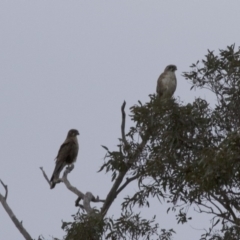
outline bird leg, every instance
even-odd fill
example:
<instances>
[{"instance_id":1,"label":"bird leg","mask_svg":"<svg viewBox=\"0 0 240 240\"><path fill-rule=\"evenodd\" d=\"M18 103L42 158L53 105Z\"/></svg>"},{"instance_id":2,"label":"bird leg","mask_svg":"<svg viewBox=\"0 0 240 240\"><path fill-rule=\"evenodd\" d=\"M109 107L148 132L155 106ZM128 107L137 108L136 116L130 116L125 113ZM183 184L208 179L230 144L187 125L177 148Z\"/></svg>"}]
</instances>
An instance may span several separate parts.
<instances>
[{"instance_id":1,"label":"bird leg","mask_svg":"<svg viewBox=\"0 0 240 240\"><path fill-rule=\"evenodd\" d=\"M69 174L74 168L74 164L72 163L73 164L69 164L66 168L66 169L68 172Z\"/></svg>"}]
</instances>

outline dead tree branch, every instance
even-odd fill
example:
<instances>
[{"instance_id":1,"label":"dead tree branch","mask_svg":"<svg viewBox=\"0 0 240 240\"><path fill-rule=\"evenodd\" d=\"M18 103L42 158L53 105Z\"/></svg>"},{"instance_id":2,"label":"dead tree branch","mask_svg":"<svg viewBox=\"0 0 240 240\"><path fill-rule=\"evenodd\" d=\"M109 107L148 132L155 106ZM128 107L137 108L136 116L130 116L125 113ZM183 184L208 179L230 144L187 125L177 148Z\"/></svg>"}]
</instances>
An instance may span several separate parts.
<instances>
[{"instance_id":1,"label":"dead tree branch","mask_svg":"<svg viewBox=\"0 0 240 240\"><path fill-rule=\"evenodd\" d=\"M126 139L125 131L125 127L126 117L125 110L126 102L124 101L121 107L122 118L121 131L122 138L123 144L123 150L127 152L128 152L130 148L129 144Z\"/></svg>"},{"instance_id":2,"label":"dead tree branch","mask_svg":"<svg viewBox=\"0 0 240 240\"><path fill-rule=\"evenodd\" d=\"M7 185L4 184L0 178L0 181L3 186L5 190L5 195L4 198L6 202L8 194L8 189Z\"/></svg>"},{"instance_id":3,"label":"dead tree branch","mask_svg":"<svg viewBox=\"0 0 240 240\"><path fill-rule=\"evenodd\" d=\"M90 202L104 202L104 200L99 199L98 195L96 198L95 198L92 193L88 192L85 194L78 190L76 187L72 186L67 177L69 173L73 170L74 166L75 165L71 165L67 167L64 172L62 178L59 179L59 182L63 182L67 188L68 190L72 192L78 196L77 200L75 202L75 206L78 206L84 209L87 213L91 213L93 210L90 205ZM50 181L42 167L40 167L44 177L48 183L50 185L51 185ZM83 205L82 205L79 203L82 199L83 201Z\"/></svg>"},{"instance_id":4,"label":"dead tree branch","mask_svg":"<svg viewBox=\"0 0 240 240\"><path fill-rule=\"evenodd\" d=\"M61 179L60 180L64 183L68 190L69 190L75 194L82 199L84 199L84 194L75 187L71 185L68 179L67 178L68 174L73 170L73 165L69 165L71 166L68 166L65 170Z\"/></svg>"},{"instance_id":5,"label":"dead tree branch","mask_svg":"<svg viewBox=\"0 0 240 240\"><path fill-rule=\"evenodd\" d=\"M22 224L17 218L7 203L7 198L8 190L7 185L6 185L0 180L1 183L5 189L5 196L4 196L0 194L0 202L1 202L3 207L9 216L11 220L12 220L16 227L20 232L26 240L32 240L32 237L30 235L23 226Z\"/></svg>"},{"instance_id":6,"label":"dead tree branch","mask_svg":"<svg viewBox=\"0 0 240 240\"><path fill-rule=\"evenodd\" d=\"M42 172L44 177L50 186L51 186L51 185L50 181L45 172L43 169L43 167L40 167L40 169Z\"/></svg>"}]
</instances>

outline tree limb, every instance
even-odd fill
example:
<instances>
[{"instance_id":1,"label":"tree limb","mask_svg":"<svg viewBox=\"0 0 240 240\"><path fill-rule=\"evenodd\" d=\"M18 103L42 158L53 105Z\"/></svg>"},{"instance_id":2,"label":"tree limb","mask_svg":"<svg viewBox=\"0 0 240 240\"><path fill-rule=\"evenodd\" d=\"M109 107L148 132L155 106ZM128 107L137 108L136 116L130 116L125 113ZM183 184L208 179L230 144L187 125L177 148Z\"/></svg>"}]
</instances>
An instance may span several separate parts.
<instances>
[{"instance_id":1,"label":"tree limb","mask_svg":"<svg viewBox=\"0 0 240 240\"><path fill-rule=\"evenodd\" d=\"M75 187L71 185L68 179L67 178L68 174L72 171L73 167L73 165L69 166L65 169L65 170L61 179L60 179L65 185L68 189L69 190L75 194L82 199L84 199L84 194Z\"/></svg>"},{"instance_id":2,"label":"tree limb","mask_svg":"<svg viewBox=\"0 0 240 240\"><path fill-rule=\"evenodd\" d=\"M0 178L0 181L3 186L5 190L5 195L4 198L6 202L8 194L8 189L7 185L4 184Z\"/></svg>"},{"instance_id":3,"label":"tree limb","mask_svg":"<svg viewBox=\"0 0 240 240\"><path fill-rule=\"evenodd\" d=\"M40 167L40 169L42 172L44 177L50 186L51 186L51 185L50 181L45 172L43 169L43 167Z\"/></svg>"},{"instance_id":4,"label":"tree limb","mask_svg":"<svg viewBox=\"0 0 240 240\"><path fill-rule=\"evenodd\" d=\"M239 224L239 220L236 216L232 210L230 206L226 205L228 203L224 203L223 199L221 199L213 194L210 193L208 197L207 196L208 201L206 201L214 206L214 208L207 205L207 203L205 204L201 202L196 202L199 210L199 211L196 212L203 213L212 214L214 215L230 222L237 225ZM222 210L218 205L214 203L214 199L218 204L221 204L223 208ZM205 208L209 210L203 210L200 206L204 207ZM212 197L213 199L210 198Z\"/></svg>"},{"instance_id":5,"label":"tree limb","mask_svg":"<svg viewBox=\"0 0 240 240\"><path fill-rule=\"evenodd\" d=\"M126 118L125 109L124 111L126 104L126 102L124 101L121 107L122 117L121 131L122 139L124 145L123 147L125 148L123 148L127 153L130 148L129 144L126 139L125 130L125 124Z\"/></svg>"},{"instance_id":6,"label":"tree limb","mask_svg":"<svg viewBox=\"0 0 240 240\"><path fill-rule=\"evenodd\" d=\"M0 180L1 183L5 189L6 192L4 198L0 193L0 202L1 202L3 207L15 225L16 227L20 232L26 240L32 240L32 237L30 235L23 226L22 224L17 218L9 206L6 201L7 197L7 191L8 193L7 186Z\"/></svg>"},{"instance_id":7,"label":"tree limb","mask_svg":"<svg viewBox=\"0 0 240 240\"><path fill-rule=\"evenodd\" d=\"M66 168L63 174L62 178L59 179L59 182L63 182L67 188L69 190L78 196L77 200L75 202L75 206L78 206L86 210L87 213L91 213L93 210L94 209L90 207L90 202L104 202L104 200L99 199L98 195L96 198L95 198L92 193L88 192L85 194L80 191L75 187L71 185L71 184L67 178L68 174L73 170L74 166L73 164L67 167ZM42 167L40 167L44 177L50 186L51 186L49 179L46 174ZM79 204L79 203L82 199L84 203L83 205Z\"/></svg>"},{"instance_id":8,"label":"tree limb","mask_svg":"<svg viewBox=\"0 0 240 240\"><path fill-rule=\"evenodd\" d=\"M118 189L124 178L126 174L132 165L133 163L137 161L145 146L149 138L149 135L147 130L146 129L146 133L142 139L143 139L141 143L138 146L134 153L129 152L127 164L127 168L119 173L111 189L108 194L106 199L101 210L101 214L103 218L104 217L116 197L118 193L117 194ZM121 127L123 140L124 142L125 132L124 134L125 120L125 115L124 108L126 104L125 100L124 102L121 109L122 111L122 127ZM121 188L120 192L122 190Z\"/></svg>"},{"instance_id":9,"label":"tree limb","mask_svg":"<svg viewBox=\"0 0 240 240\"><path fill-rule=\"evenodd\" d=\"M143 139L143 140L139 145L134 155L131 157L130 158L128 162L128 166L126 170L121 172L119 172L119 174L115 181L115 182L112 187L108 194L101 211L102 217L104 217L117 195L117 191L124 177L131 166L132 164L138 160L138 158L146 144L148 139L146 135Z\"/></svg>"},{"instance_id":10,"label":"tree limb","mask_svg":"<svg viewBox=\"0 0 240 240\"><path fill-rule=\"evenodd\" d=\"M221 199L217 197L212 194L209 194L228 211L226 211L233 219L234 224L235 223L239 222L238 221L238 218L236 216L234 212L230 206L229 202L230 202L228 198L225 194L225 193L221 191L221 193L220 191L222 197L224 198L222 199ZM231 218L228 218L229 221L232 221L232 220L229 219Z\"/></svg>"},{"instance_id":11,"label":"tree limb","mask_svg":"<svg viewBox=\"0 0 240 240\"><path fill-rule=\"evenodd\" d=\"M117 195L131 182L138 178L140 175L141 174L136 174L138 175L133 176L135 177L127 178L124 184L120 187L118 189L116 192Z\"/></svg>"}]
</instances>

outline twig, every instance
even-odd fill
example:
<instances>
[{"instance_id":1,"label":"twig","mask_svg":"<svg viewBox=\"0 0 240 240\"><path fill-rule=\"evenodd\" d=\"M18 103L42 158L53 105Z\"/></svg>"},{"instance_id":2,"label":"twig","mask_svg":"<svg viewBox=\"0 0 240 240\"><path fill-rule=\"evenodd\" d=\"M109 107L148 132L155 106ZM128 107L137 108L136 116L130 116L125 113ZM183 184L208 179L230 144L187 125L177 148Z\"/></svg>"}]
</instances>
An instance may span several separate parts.
<instances>
[{"instance_id":1,"label":"twig","mask_svg":"<svg viewBox=\"0 0 240 240\"><path fill-rule=\"evenodd\" d=\"M216 200L227 210L228 214L230 214L232 216L234 223L237 223L238 219L235 214L233 210L230 206L230 201L226 195L222 190L220 193L223 198L223 200L219 200L221 199L216 197L212 194L209 194Z\"/></svg>"},{"instance_id":2,"label":"twig","mask_svg":"<svg viewBox=\"0 0 240 240\"><path fill-rule=\"evenodd\" d=\"M80 197L78 197L75 202L75 206L78 207L82 208L84 211L84 207L81 203L80 205L80 201L83 199Z\"/></svg>"},{"instance_id":3,"label":"twig","mask_svg":"<svg viewBox=\"0 0 240 240\"><path fill-rule=\"evenodd\" d=\"M1 183L5 189L6 193L4 197L0 194L0 202L1 202L3 207L9 216L11 220L12 220L16 227L20 232L26 240L32 240L32 237L30 235L23 226L22 224L17 218L9 206L6 201L7 197L7 187L0 179Z\"/></svg>"},{"instance_id":4,"label":"twig","mask_svg":"<svg viewBox=\"0 0 240 240\"><path fill-rule=\"evenodd\" d=\"M126 154L127 152L129 156L131 154L131 150L130 152L131 148L130 145L127 140L126 137L125 130L126 116L125 109L124 111L126 104L126 102L124 101L121 108L122 115L122 119L121 130L122 135L123 149Z\"/></svg>"},{"instance_id":5,"label":"twig","mask_svg":"<svg viewBox=\"0 0 240 240\"><path fill-rule=\"evenodd\" d=\"M126 102L124 101L121 108L122 116L121 133L122 131L122 140L126 148L128 145L128 144L125 133L125 128L126 116L125 109L124 111L126 104Z\"/></svg>"},{"instance_id":6,"label":"twig","mask_svg":"<svg viewBox=\"0 0 240 240\"><path fill-rule=\"evenodd\" d=\"M0 178L0 181L3 186L5 190L5 195L4 198L6 202L8 194L8 189L7 185L4 184Z\"/></svg>"},{"instance_id":7,"label":"twig","mask_svg":"<svg viewBox=\"0 0 240 240\"><path fill-rule=\"evenodd\" d=\"M136 179L141 175L139 174L135 175L134 177L128 178L126 180L124 184L120 187L118 189L116 192L117 195L131 182Z\"/></svg>"},{"instance_id":8,"label":"twig","mask_svg":"<svg viewBox=\"0 0 240 240\"><path fill-rule=\"evenodd\" d=\"M51 186L50 180L48 178L44 170L43 171L43 167L40 167L40 168L42 172L44 177L50 186Z\"/></svg>"}]
</instances>

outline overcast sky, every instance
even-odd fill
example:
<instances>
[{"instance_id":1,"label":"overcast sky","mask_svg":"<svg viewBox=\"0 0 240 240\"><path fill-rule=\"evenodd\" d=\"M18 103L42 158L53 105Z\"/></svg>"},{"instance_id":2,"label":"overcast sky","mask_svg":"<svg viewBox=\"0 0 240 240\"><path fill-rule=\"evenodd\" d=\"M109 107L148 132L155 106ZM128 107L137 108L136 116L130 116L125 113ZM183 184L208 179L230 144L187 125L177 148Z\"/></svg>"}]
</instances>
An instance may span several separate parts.
<instances>
[{"instance_id":1,"label":"overcast sky","mask_svg":"<svg viewBox=\"0 0 240 240\"><path fill-rule=\"evenodd\" d=\"M139 100L143 102L148 101L148 95L155 92L157 78L167 64L175 64L179 68L176 73L178 84L175 96L186 102L192 102L198 95L214 104L215 98L206 91L190 91L190 85L182 76L182 72L191 70L188 66L207 55L207 49L214 50L223 49L232 44L240 45L240 33L239 29L240 17L240 0L224 1L220 0L204 1L150 1L130 0L114 1L108 0L82 1L44 0L38 1L0 0L0 151L0 177L9 187L8 203L16 215L33 238L37 238L40 234L49 239L53 236L61 238L64 234L61 228L61 220L71 221L71 217L77 210L74 206L75 196L60 183L54 190L50 190L38 167L42 166L50 177L54 168L54 160L60 145L64 140L69 129L74 128L79 130L80 150L75 168L69 176L71 183L84 193L90 191L104 199L111 186L111 175L97 172L103 161L105 152L100 145L105 145L115 150L120 134L121 115L120 110L122 102L126 99L127 109ZM197 230L209 225L195 214L193 221L185 226L177 225L173 214L166 215L166 206L154 201L149 210L141 210L148 218L156 214L161 228L173 228L178 232L174 239L197 240L203 231ZM0 205L0 240L19 240L23 238ZM113 204L109 214L117 217L120 211L120 202L127 193L133 193L136 189L131 185ZM4 195L4 189L0 185L0 192ZM127 121L127 127L131 127L131 122ZM100 208L102 204L94 204Z\"/></svg>"}]
</instances>

